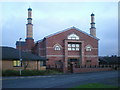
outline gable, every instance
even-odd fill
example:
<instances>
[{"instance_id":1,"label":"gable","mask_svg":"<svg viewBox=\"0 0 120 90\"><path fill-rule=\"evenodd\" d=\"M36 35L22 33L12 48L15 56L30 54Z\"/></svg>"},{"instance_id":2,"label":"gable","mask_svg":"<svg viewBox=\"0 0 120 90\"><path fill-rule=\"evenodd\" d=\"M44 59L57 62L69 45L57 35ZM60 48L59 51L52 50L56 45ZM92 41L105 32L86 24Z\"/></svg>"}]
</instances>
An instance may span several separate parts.
<instances>
[{"instance_id":1,"label":"gable","mask_svg":"<svg viewBox=\"0 0 120 90\"><path fill-rule=\"evenodd\" d=\"M75 27L71 27L71 28L66 29L62 31L49 35L44 38L47 38L52 37L52 36L64 33L64 32L72 30L76 31L80 31L79 32L91 37L91 38L95 38L93 39L100 40L98 38L91 35ZM71 34L72 34L72 33L71 32Z\"/></svg>"}]
</instances>

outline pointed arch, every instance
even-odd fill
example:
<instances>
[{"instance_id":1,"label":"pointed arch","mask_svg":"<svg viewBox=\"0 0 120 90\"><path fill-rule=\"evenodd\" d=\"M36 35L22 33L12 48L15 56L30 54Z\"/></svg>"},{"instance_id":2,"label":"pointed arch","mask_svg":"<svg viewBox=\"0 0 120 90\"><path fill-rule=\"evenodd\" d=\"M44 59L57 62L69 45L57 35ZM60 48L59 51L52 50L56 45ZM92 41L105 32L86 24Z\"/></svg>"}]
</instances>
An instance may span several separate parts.
<instances>
[{"instance_id":1,"label":"pointed arch","mask_svg":"<svg viewBox=\"0 0 120 90\"><path fill-rule=\"evenodd\" d=\"M58 44L56 44L53 46L54 50L61 50L62 46L61 45L57 43Z\"/></svg>"}]
</instances>

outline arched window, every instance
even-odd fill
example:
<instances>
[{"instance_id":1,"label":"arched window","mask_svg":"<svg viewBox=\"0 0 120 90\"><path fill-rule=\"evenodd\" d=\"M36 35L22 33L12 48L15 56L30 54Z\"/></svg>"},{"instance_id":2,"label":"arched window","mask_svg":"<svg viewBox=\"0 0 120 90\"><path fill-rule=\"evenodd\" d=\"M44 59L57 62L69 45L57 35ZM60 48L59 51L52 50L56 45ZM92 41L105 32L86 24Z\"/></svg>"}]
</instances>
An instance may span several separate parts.
<instances>
[{"instance_id":1,"label":"arched window","mask_svg":"<svg viewBox=\"0 0 120 90\"><path fill-rule=\"evenodd\" d=\"M77 34L71 33L73 34L68 35L68 39L77 40L79 40L79 36L75 35Z\"/></svg>"},{"instance_id":2,"label":"arched window","mask_svg":"<svg viewBox=\"0 0 120 90\"><path fill-rule=\"evenodd\" d=\"M54 50L61 50L61 46L59 44L55 44L54 46Z\"/></svg>"},{"instance_id":3,"label":"arched window","mask_svg":"<svg viewBox=\"0 0 120 90\"><path fill-rule=\"evenodd\" d=\"M91 45L87 45L86 47L86 51L91 51L92 50L92 46Z\"/></svg>"}]
</instances>

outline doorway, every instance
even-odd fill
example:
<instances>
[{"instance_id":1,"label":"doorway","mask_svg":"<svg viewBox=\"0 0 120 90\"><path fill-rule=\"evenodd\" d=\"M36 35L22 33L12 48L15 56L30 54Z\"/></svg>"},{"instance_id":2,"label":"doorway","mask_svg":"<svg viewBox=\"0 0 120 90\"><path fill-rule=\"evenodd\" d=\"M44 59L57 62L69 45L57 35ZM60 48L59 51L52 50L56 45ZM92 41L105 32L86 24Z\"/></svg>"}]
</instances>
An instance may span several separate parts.
<instances>
[{"instance_id":1,"label":"doorway","mask_svg":"<svg viewBox=\"0 0 120 90\"><path fill-rule=\"evenodd\" d=\"M75 62L74 63L75 68L78 64L79 66L79 59L77 58L69 58L68 61L68 72L73 73L73 63L71 62Z\"/></svg>"}]
</instances>

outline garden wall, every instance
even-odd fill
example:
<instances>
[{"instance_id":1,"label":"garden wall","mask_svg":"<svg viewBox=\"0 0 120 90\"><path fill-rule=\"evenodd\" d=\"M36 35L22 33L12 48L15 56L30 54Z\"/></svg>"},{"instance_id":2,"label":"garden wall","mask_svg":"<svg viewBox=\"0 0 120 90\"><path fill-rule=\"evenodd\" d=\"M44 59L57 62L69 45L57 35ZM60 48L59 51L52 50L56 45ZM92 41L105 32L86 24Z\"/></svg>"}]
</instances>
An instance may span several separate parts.
<instances>
[{"instance_id":1,"label":"garden wall","mask_svg":"<svg viewBox=\"0 0 120 90\"><path fill-rule=\"evenodd\" d=\"M110 71L115 69L109 68L73 68L73 73L86 72L95 72L106 71Z\"/></svg>"}]
</instances>

